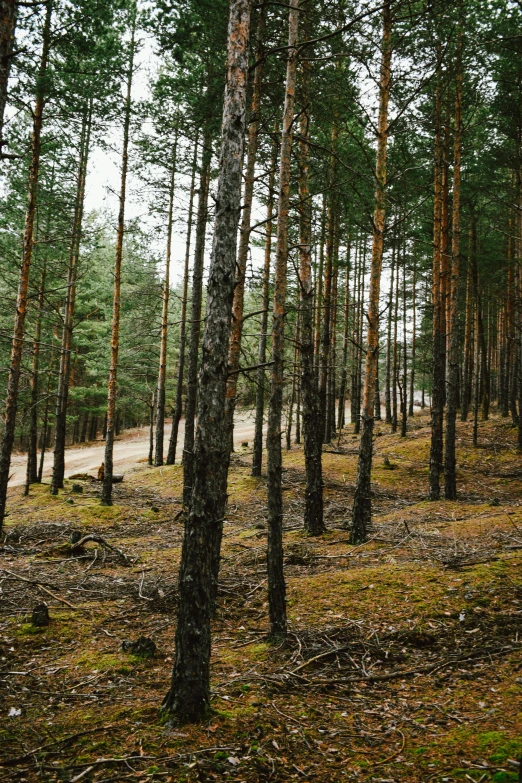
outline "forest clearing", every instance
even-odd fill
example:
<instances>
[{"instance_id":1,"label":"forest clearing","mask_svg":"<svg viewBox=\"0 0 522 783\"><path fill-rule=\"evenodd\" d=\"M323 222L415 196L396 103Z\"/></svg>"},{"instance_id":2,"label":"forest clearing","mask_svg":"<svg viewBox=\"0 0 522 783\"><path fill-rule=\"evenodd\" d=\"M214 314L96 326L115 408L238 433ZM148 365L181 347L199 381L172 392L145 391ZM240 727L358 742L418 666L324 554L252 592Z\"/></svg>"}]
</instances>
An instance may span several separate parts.
<instances>
[{"instance_id":1,"label":"forest clearing","mask_svg":"<svg viewBox=\"0 0 522 783\"><path fill-rule=\"evenodd\" d=\"M285 453L283 476L285 504L284 550L288 592L289 633L285 646L269 645L266 600L266 479L250 476L248 448L239 449L232 459L217 611L213 624L211 716L199 726L166 727L157 711L170 678L182 529L180 518L182 479L179 465L155 470L143 465L116 488L114 506L101 510L90 482L82 482L84 493L72 493L70 481L60 498L51 497L45 484L27 499L19 488L11 490L12 509L0 575L4 608L0 636L3 687L10 716L2 726L3 780L230 780L491 781L517 781L522 742L520 718L521 658L522 458L515 453L514 430L496 418L483 428L479 450L472 448L471 424L459 424L458 474L463 487L460 502L427 502L425 488L429 462L429 421L419 415L405 440L381 430L375 456L375 518L368 545L350 547L345 525L356 478L357 440L348 427L338 446L324 453L326 535L312 539L302 531L305 480L302 448ZM99 534L127 558L92 541L71 555L68 543L73 530ZM122 651L122 643L143 636L153 639L157 649L153 657ZM30 611L43 599L50 605L50 625L41 629L30 624ZM55 595L46 594L33 582L39 582ZM387 456L394 470L383 467Z\"/></svg>"},{"instance_id":2,"label":"forest clearing","mask_svg":"<svg viewBox=\"0 0 522 783\"><path fill-rule=\"evenodd\" d=\"M112 0L0 0L0 779L17 783L168 781L444 783L522 783L522 0Z\"/></svg>"}]
</instances>

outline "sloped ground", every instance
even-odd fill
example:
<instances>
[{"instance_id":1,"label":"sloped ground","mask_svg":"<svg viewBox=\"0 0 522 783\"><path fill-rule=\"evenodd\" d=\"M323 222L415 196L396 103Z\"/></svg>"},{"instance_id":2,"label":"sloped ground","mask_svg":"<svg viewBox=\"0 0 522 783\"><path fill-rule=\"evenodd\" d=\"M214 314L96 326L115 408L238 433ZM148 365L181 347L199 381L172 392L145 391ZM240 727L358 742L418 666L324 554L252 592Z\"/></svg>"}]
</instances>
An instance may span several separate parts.
<instances>
[{"instance_id":1,"label":"sloped ground","mask_svg":"<svg viewBox=\"0 0 522 783\"><path fill-rule=\"evenodd\" d=\"M480 448L472 449L470 424L459 424L459 502L426 502L429 434L426 418L416 417L405 440L378 426L374 467L374 525L368 545L351 548L346 531L356 474L357 440L349 430L324 455L328 534L315 541L301 532L304 491L303 451L298 447L285 455L286 565L290 635L283 648L267 645L265 480L250 477L248 448L234 456L230 479L230 498L224 537L219 607L214 629L212 714L202 726L166 727L158 711L167 690L172 663L177 575L182 537L180 468L140 469L115 488L115 507L99 507L97 485L84 481L82 494L72 493L70 481L57 499L42 486L25 499L18 487L11 491L8 533L0 564L0 712L0 778L7 781L239 781L395 781L399 783L455 781L518 781L521 755L522 611L522 458L515 450L515 431L498 418L480 427ZM150 636L159 648L155 657L145 658L122 651L122 641ZM73 556L66 544L73 530L99 535L116 550L92 540ZM30 623L31 609L43 600L50 606L51 624L41 630Z\"/></svg>"}]
</instances>

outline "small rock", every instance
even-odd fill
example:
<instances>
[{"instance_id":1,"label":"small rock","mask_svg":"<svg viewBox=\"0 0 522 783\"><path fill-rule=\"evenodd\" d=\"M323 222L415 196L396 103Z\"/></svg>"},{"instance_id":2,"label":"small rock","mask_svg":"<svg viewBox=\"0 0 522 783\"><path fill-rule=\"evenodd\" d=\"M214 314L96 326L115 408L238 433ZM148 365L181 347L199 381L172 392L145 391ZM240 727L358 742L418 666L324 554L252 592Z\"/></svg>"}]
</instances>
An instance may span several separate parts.
<instances>
[{"instance_id":1,"label":"small rock","mask_svg":"<svg viewBox=\"0 0 522 783\"><path fill-rule=\"evenodd\" d=\"M147 637L142 636L135 641L125 640L122 644L122 649L124 652L128 652L145 657L153 657L156 652L156 646L153 640Z\"/></svg>"},{"instance_id":2,"label":"small rock","mask_svg":"<svg viewBox=\"0 0 522 783\"><path fill-rule=\"evenodd\" d=\"M69 497L66 502L69 504L74 504L74 499L71 497Z\"/></svg>"},{"instance_id":3,"label":"small rock","mask_svg":"<svg viewBox=\"0 0 522 783\"><path fill-rule=\"evenodd\" d=\"M45 603L40 603L33 608L31 620L32 624L38 627L48 626L50 621L48 607Z\"/></svg>"}]
</instances>

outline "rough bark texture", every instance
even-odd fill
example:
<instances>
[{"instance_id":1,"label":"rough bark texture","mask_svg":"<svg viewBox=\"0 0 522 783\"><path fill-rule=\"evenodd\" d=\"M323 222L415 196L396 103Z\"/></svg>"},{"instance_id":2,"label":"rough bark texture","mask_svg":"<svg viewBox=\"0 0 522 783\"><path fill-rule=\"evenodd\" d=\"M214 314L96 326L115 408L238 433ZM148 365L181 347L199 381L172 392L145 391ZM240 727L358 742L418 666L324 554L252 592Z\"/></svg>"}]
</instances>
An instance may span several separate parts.
<instances>
[{"instance_id":1,"label":"rough bark texture","mask_svg":"<svg viewBox=\"0 0 522 783\"><path fill-rule=\"evenodd\" d=\"M172 237L174 195L175 189L175 178L177 163L177 150L178 132L176 127L170 176L168 213L167 222L167 240L165 270L165 275L163 286L159 365L156 395L156 438L154 462L155 466L163 466L165 406L165 389L167 361L168 327L170 286L170 272Z\"/></svg>"},{"instance_id":2,"label":"rough bark texture","mask_svg":"<svg viewBox=\"0 0 522 783\"><path fill-rule=\"evenodd\" d=\"M359 453L357 483L355 489L350 540L352 544L360 544L367 540L367 533L371 518L371 472L373 449L374 404L378 354L379 304L385 221L386 164L388 131L388 108L391 78L391 35L392 21L390 4L388 1L383 8L383 28L382 49L376 171L376 186L369 299L366 356L366 368L362 420L362 430Z\"/></svg>"},{"instance_id":3,"label":"rough bark texture","mask_svg":"<svg viewBox=\"0 0 522 783\"><path fill-rule=\"evenodd\" d=\"M171 687L164 701L164 709L180 721L199 721L209 709L210 693L210 620L216 587L230 451L224 419L231 312L234 288L237 236L241 197L241 172L243 152L248 64L248 40L253 0L231 0L229 17L227 77L223 113L220 171L217 189L215 227L208 286L208 306L203 340L199 388L198 422L194 453L194 483L190 508L186 522L179 581L179 604L176 634L176 651Z\"/></svg>"},{"instance_id":4,"label":"rough bark texture","mask_svg":"<svg viewBox=\"0 0 522 783\"><path fill-rule=\"evenodd\" d=\"M179 353L175 403L166 464L171 465L175 463L175 459L180 421L182 416L183 394L183 387L186 341L186 319L188 295L189 268L194 200L198 145L198 134L196 138L194 145L187 225L186 245L185 252L183 282L180 321L179 344Z\"/></svg>"},{"instance_id":5,"label":"rough bark texture","mask_svg":"<svg viewBox=\"0 0 522 783\"><path fill-rule=\"evenodd\" d=\"M272 148L271 164L268 187L267 210L265 230L264 262L262 284L262 309L258 350L258 362L259 368L256 381L256 390L255 425L253 449L252 470L252 476L261 476L262 466L263 434L264 407L265 397L265 369L267 346L268 315L270 282L270 270L272 243L275 180L278 155L278 128L277 123L274 130L274 138Z\"/></svg>"},{"instance_id":6,"label":"rough bark texture","mask_svg":"<svg viewBox=\"0 0 522 783\"><path fill-rule=\"evenodd\" d=\"M4 148L7 142L4 136L4 117L7 100L7 90L12 58L18 8L18 0L0 0L0 158L4 156Z\"/></svg>"},{"instance_id":7,"label":"rough bark texture","mask_svg":"<svg viewBox=\"0 0 522 783\"><path fill-rule=\"evenodd\" d=\"M259 12L257 28L257 48L255 59L257 65L255 69L248 135L247 159L244 177L245 181L242 213L236 271L236 280L232 312L232 320L229 351L229 377L228 377L225 415L231 444L233 444L233 428L240 359L243 326L245 279L248 254L250 244L251 216L255 176L255 164L257 156L259 121L264 60L264 48L263 44L265 31L266 5L262 5Z\"/></svg>"},{"instance_id":8,"label":"rough bark texture","mask_svg":"<svg viewBox=\"0 0 522 783\"><path fill-rule=\"evenodd\" d=\"M45 302L46 261L44 260L41 273L38 300L38 312L34 336L32 356L32 367L30 385L31 391L30 421L27 465L26 494L28 494L30 483L38 483L38 463L37 454L38 426L37 428L38 418L39 376L40 344L41 337L42 319Z\"/></svg>"},{"instance_id":9,"label":"rough bark texture","mask_svg":"<svg viewBox=\"0 0 522 783\"><path fill-rule=\"evenodd\" d=\"M385 381L385 421L388 425L392 423L391 384L392 357L393 353L392 342L392 327L394 310L393 305L395 265L395 245L392 250L391 272L388 302L387 327L387 341L386 358Z\"/></svg>"},{"instance_id":10,"label":"rough bark texture","mask_svg":"<svg viewBox=\"0 0 522 783\"><path fill-rule=\"evenodd\" d=\"M104 477L101 500L103 505L112 505L113 450L114 443L117 393L117 381L119 346L121 272L125 223L125 208L128 160L129 135L131 108L131 94L134 65L135 43L136 4L132 11L132 26L129 65L127 73L126 96L124 110L124 128L121 178L114 272L113 309L111 332L111 347L106 424L104 470Z\"/></svg>"},{"instance_id":11,"label":"rough bark texture","mask_svg":"<svg viewBox=\"0 0 522 783\"><path fill-rule=\"evenodd\" d=\"M331 346L331 327L333 302L332 295L332 289L334 270L334 261L336 234L337 200L336 194L333 190L335 184L337 168L336 150L338 135L338 125L336 119L334 119L331 132L331 145L332 153L330 161L329 186L330 193L328 201L326 224L326 250L324 268L324 281L322 307L322 323L319 386L320 413L322 418L323 440L328 443L330 439L330 429L327 414L327 407L329 368L329 361Z\"/></svg>"},{"instance_id":12,"label":"rough bark texture","mask_svg":"<svg viewBox=\"0 0 522 783\"><path fill-rule=\"evenodd\" d=\"M288 51L283 118L282 123L276 257L272 337L272 360L267 440L268 460L268 547L267 558L270 631L272 639L284 637L287 629L282 537L283 506L281 481L282 473L281 424L284 377L284 329L288 248L288 230L292 140L298 51L299 0L290 0Z\"/></svg>"},{"instance_id":13,"label":"rough bark texture","mask_svg":"<svg viewBox=\"0 0 522 783\"><path fill-rule=\"evenodd\" d=\"M338 415L337 427L340 432L345 425L345 408L346 402L347 372L349 337L350 307L351 300L350 293L350 241L348 238L347 247L346 269L345 280L345 291L343 321L343 339L342 348L341 375L339 392Z\"/></svg>"},{"instance_id":14,"label":"rough bark texture","mask_svg":"<svg viewBox=\"0 0 522 783\"><path fill-rule=\"evenodd\" d=\"M19 383L24 340L24 330L27 307L28 287L33 248L33 235L36 207L41 148L41 135L45 100L44 87L49 55L52 8L52 1L48 0L43 33L43 41L37 85L37 91L33 116L33 127L31 143L31 158L28 185L27 205L24 229L22 254L10 361L6 394L4 426L4 431L0 448L0 536L2 531L5 514L7 488L12 451L15 433Z\"/></svg>"},{"instance_id":15,"label":"rough bark texture","mask_svg":"<svg viewBox=\"0 0 522 783\"><path fill-rule=\"evenodd\" d=\"M206 129L204 133L200 179L194 260L193 266L192 287L191 315L188 357L187 388L185 407L185 427L183 457L184 478L183 495L183 501L185 508L190 504L193 482L193 455L195 436L195 421L197 400L198 378L198 365L201 328L202 292L205 240L208 212L208 199L212 150L210 132Z\"/></svg>"},{"instance_id":16,"label":"rough bark texture","mask_svg":"<svg viewBox=\"0 0 522 783\"><path fill-rule=\"evenodd\" d=\"M429 494L430 500L438 500L440 496L440 472L442 467L443 447L443 426L444 380L443 363L444 359L443 330L442 323L444 316L442 304L441 260L442 254L442 154L441 131L441 89L439 81L436 90L435 168L434 181L434 244L432 294L433 316L433 356L431 410L431 434L429 480Z\"/></svg>"},{"instance_id":17,"label":"rough bark texture","mask_svg":"<svg viewBox=\"0 0 522 783\"><path fill-rule=\"evenodd\" d=\"M65 453L68 395L70 378L72 342L76 294L76 284L83 218L88 153L90 140L92 109L89 105L85 110L82 125L78 170L76 196L67 281L67 289L64 314L56 403L54 451L53 460L53 470L50 492L55 496L63 486L65 467Z\"/></svg>"},{"instance_id":18,"label":"rough bark texture","mask_svg":"<svg viewBox=\"0 0 522 783\"><path fill-rule=\"evenodd\" d=\"M461 177L462 119L462 26L459 32L457 55L455 91L455 109L453 183L452 242L451 251L451 274L449 290L449 320L447 401L444 476L444 491L446 500L455 500L457 496L456 467L456 427L459 372L458 296L459 267L460 257L460 209Z\"/></svg>"},{"instance_id":19,"label":"rough bark texture","mask_svg":"<svg viewBox=\"0 0 522 783\"><path fill-rule=\"evenodd\" d=\"M311 64L305 58L302 63L300 133L298 162L299 168L299 267L301 318L300 329L301 385L303 412L304 447L306 478L306 487L304 521L305 530L311 535L320 535L325 529L323 518L322 443L322 437L319 394L314 369L314 320L313 301L314 293L311 250L312 238L312 207L309 189L309 168L310 156L309 137ZM306 40L310 37L308 18L310 2L302 5L307 20L303 26L303 34ZM304 51L304 57L311 57L310 48Z\"/></svg>"}]
</instances>

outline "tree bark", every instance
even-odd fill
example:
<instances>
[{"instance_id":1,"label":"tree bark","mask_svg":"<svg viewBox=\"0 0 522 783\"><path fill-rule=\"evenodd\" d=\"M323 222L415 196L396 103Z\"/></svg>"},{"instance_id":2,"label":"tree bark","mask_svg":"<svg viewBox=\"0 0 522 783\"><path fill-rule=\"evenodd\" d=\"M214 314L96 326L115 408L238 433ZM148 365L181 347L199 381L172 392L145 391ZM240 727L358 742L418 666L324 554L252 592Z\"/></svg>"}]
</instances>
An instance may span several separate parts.
<instances>
[{"instance_id":1,"label":"tree bark","mask_svg":"<svg viewBox=\"0 0 522 783\"><path fill-rule=\"evenodd\" d=\"M345 425L345 409L346 399L347 377L348 347L350 312L350 274L351 268L350 257L351 245L348 237L347 250L345 284L345 293L343 319L343 340L342 349L341 376L339 393L338 416L337 428L338 426L339 433Z\"/></svg>"},{"instance_id":2,"label":"tree bark","mask_svg":"<svg viewBox=\"0 0 522 783\"><path fill-rule=\"evenodd\" d=\"M187 229L182 294L180 319L179 352L175 405L173 413L172 426L166 464L171 465L175 463L179 426L182 414L183 394L183 387L186 341L186 319L188 295L189 268L195 187L195 180L197 164L198 140L198 135L196 131L196 138L194 144L188 214L187 221Z\"/></svg>"},{"instance_id":3,"label":"tree bark","mask_svg":"<svg viewBox=\"0 0 522 783\"><path fill-rule=\"evenodd\" d=\"M234 415L236 399L243 326L245 279L251 231L251 217L255 177L255 166L257 155L264 60L264 43L266 12L266 5L262 4L259 10L257 29L257 49L255 55L256 66L254 74L252 99L248 132L247 160L244 177L245 181L243 203L236 272L236 280L232 312L232 320L229 351L229 371L225 413L227 426L229 430L231 446L233 448Z\"/></svg>"},{"instance_id":4,"label":"tree bark","mask_svg":"<svg viewBox=\"0 0 522 783\"><path fill-rule=\"evenodd\" d=\"M31 390L29 437L27 463L27 473L25 494L28 495L30 483L38 483L37 447L38 435L38 410L40 346L43 314L45 302L46 260L44 259L41 273L38 297L38 310L33 344L32 359L32 368L30 384Z\"/></svg>"},{"instance_id":5,"label":"tree bark","mask_svg":"<svg viewBox=\"0 0 522 783\"><path fill-rule=\"evenodd\" d=\"M176 634L176 651L171 687L163 703L165 711L181 721L194 722L202 719L210 707L210 618L215 597L230 451L230 445L224 419L232 301L234 292L237 234L241 202L241 169L243 154L248 66L248 43L252 0L232 0L230 6L227 73L223 113L220 171L217 189L214 236L208 285L208 300L199 383L198 425L194 453L194 482L183 544L179 583L179 604Z\"/></svg>"},{"instance_id":6,"label":"tree bark","mask_svg":"<svg viewBox=\"0 0 522 783\"><path fill-rule=\"evenodd\" d=\"M184 483L183 488L183 504L187 508L190 503L194 478L193 473L193 455L195 436L195 424L198 384L198 365L201 328L202 292L206 230L208 215L208 199L210 179L210 170L212 154L212 138L209 130L205 127L203 137L203 144L199 191L194 260L193 265L192 288L191 315L188 358L187 389L185 405L185 426L183 456Z\"/></svg>"},{"instance_id":7,"label":"tree bark","mask_svg":"<svg viewBox=\"0 0 522 783\"><path fill-rule=\"evenodd\" d=\"M443 345L444 335L443 322L444 316L442 291L443 283L441 278L442 238L442 171L443 167L441 133L441 87L439 78L436 89L435 172L434 179L434 243L432 297L433 311L433 369L431 403L431 435L429 481L429 500L440 500L440 472L442 467L443 447L444 363L445 346Z\"/></svg>"},{"instance_id":8,"label":"tree bark","mask_svg":"<svg viewBox=\"0 0 522 783\"><path fill-rule=\"evenodd\" d=\"M76 296L76 283L83 218L88 154L89 150L92 112L92 103L85 108L82 124L78 169L77 186L67 280L67 291L65 304L56 403L54 452L53 469L50 492L56 496L64 481L66 433L68 396L71 364L72 338L74 325L74 316Z\"/></svg>"},{"instance_id":9,"label":"tree bark","mask_svg":"<svg viewBox=\"0 0 522 783\"><path fill-rule=\"evenodd\" d=\"M272 360L267 440L268 462L268 540L267 561L270 635L272 639L285 638L287 629L285 587L283 568L282 526L283 518L281 424L284 378L284 337L288 248L288 232L292 142L298 50L299 0L289 0L289 25L288 52L281 143L276 257L272 336Z\"/></svg>"},{"instance_id":10,"label":"tree bark","mask_svg":"<svg viewBox=\"0 0 522 783\"><path fill-rule=\"evenodd\" d=\"M33 127L31 143L31 160L29 174L27 204L23 240L22 259L20 269L14 326L5 405L4 431L0 448L0 534L1 536L5 515L7 489L12 449L14 443L19 383L24 340L24 329L27 309L28 287L33 248L33 236L36 207L41 147L41 135L45 102L45 78L48 64L50 44L51 20L53 7L52 0L48 0L43 32L42 51L38 75L35 105L33 113Z\"/></svg>"},{"instance_id":11,"label":"tree bark","mask_svg":"<svg viewBox=\"0 0 522 783\"><path fill-rule=\"evenodd\" d=\"M336 150L338 135L338 120L334 119L331 131L331 146L332 152L330 160L329 187L329 193L326 223L326 249L324 269L322 324L319 387L320 415L322 419L323 437L323 442L329 442L330 429L327 415L329 366L329 361L331 346L331 326L333 301L332 296L332 291L336 234L337 202L337 197L334 191L337 168Z\"/></svg>"},{"instance_id":12,"label":"tree bark","mask_svg":"<svg viewBox=\"0 0 522 783\"><path fill-rule=\"evenodd\" d=\"M163 288L161 326L159 367L156 394L156 439L154 461L154 465L158 467L163 465L164 455L165 392L167 362L168 330L170 286L170 273L174 198L177 161L178 127L176 127L170 175L167 227L167 239L165 273Z\"/></svg>"},{"instance_id":13,"label":"tree bark","mask_svg":"<svg viewBox=\"0 0 522 783\"><path fill-rule=\"evenodd\" d=\"M445 500L457 500L456 463L456 428L459 369L458 299L458 291L460 252L460 205L461 183L462 127L462 48L463 34L461 21L459 27L456 68L455 87L454 150L453 173L453 200L452 225L451 270L449 293L449 310L448 371L444 475Z\"/></svg>"},{"instance_id":14,"label":"tree bark","mask_svg":"<svg viewBox=\"0 0 522 783\"><path fill-rule=\"evenodd\" d=\"M120 311L121 283L121 272L125 226L125 208L128 162L129 137L131 113L131 95L134 65L136 18L137 8L134 2L131 11L131 38L124 110L124 125L121 178L114 273L113 306L111 333L111 352L109 376L105 437L104 478L101 499L102 505L112 506L113 448L114 444L117 394L117 381L119 346Z\"/></svg>"},{"instance_id":15,"label":"tree bark","mask_svg":"<svg viewBox=\"0 0 522 783\"><path fill-rule=\"evenodd\" d=\"M300 340L301 368L301 387L303 410L303 425L306 484L304 523L305 530L310 535L319 535L325 531L323 515L322 442L320 404L316 375L314 371L314 289L312 275L312 205L309 188L310 172L310 145L311 62L307 59L302 59L300 135L298 149L299 239L299 270L301 327ZM305 40L309 38L311 32L309 19L310 1L301 5L305 15L303 30ZM312 57L309 49L304 52L307 57Z\"/></svg>"},{"instance_id":16,"label":"tree bark","mask_svg":"<svg viewBox=\"0 0 522 783\"><path fill-rule=\"evenodd\" d=\"M17 19L19 0L0 0L0 158L5 155L3 148L8 144L4 136L4 121L5 109L7 101L8 83L13 55L13 49Z\"/></svg>"},{"instance_id":17,"label":"tree bark","mask_svg":"<svg viewBox=\"0 0 522 783\"><path fill-rule=\"evenodd\" d=\"M354 497L350 538L352 545L366 542L368 529L371 522L371 472L373 449L374 406L378 356L379 304L385 224L386 167L388 129L388 108L391 79L391 37L392 27L391 2L386 2L383 8L383 28L377 147L375 207L373 221L372 254L368 314L365 381L362 420L362 431L360 443L357 480Z\"/></svg>"},{"instance_id":18,"label":"tree bark","mask_svg":"<svg viewBox=\"0 0 522 783\"><path fill-rule=\"evenodd\" d=\"M414 404L415 382L415 369L416 347L416 295L417 273L415 247L414 250L412 280L412 328L411 351L410 385L408 416L413 417L414 415Z\"/></svg>"},{"instance_id":19,"label":"tree bark","mask_svg":"<svg viewBox=\"0 0 522 783\"><path fill-rule=\"evenodd\" d=\"M270 269L272 242L275 178L278 153L277 141L278 135L278 127L277 122L274 131L268 188L267 215L265 226L265 237L264 262L262 284L262 309L258 350L258 363L259 367L257 375L256 388L255 426L252 465L252 476L261 476L262 467L263 429L265 390L265 371L267 340L269 297L270 283Z\"/></svg>"},{"instance_id":20,"label":"tree bark","mask_svg":"<svg viewBox=\"0 0 522 783\"><path fill-rule=\"evenodd\" d=\"M385 423L392 424L391 385L392 355L393 355L392 340L392 328L394 309L393 303L394 287L395 265L395 245L393 243L392 252L390 284L388 303L387 330L386 370L385 373Z\"/></svg>"}]
</instances>

